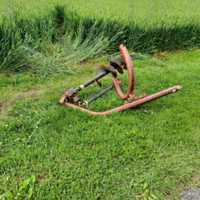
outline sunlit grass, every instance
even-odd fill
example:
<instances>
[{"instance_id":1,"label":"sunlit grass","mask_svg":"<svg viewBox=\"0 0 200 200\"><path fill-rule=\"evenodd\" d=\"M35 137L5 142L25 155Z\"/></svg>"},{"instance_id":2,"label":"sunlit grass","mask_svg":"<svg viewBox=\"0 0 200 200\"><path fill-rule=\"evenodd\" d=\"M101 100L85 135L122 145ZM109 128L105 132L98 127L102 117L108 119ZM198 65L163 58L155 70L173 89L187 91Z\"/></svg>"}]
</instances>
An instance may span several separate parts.
<instances>
[{"instance_id":1,"label":"sunlit grass","mask_svg":"<svg viewBox=\"0 0 200 200\"><path fill-rule=\"evenodd\" d=\"M102 0L100 1L96 0L92 0L84 1L84 5L82 0L77 0L73 1L69 0L62 1L64 0L32 0L28 1L20 0L1 1L1 6L5 11L7 7L18 9L21 14L25 16L36 15L47 13L56 5L60 4L65 6L73 11L77 12L83 17L87 16L88 17L111 19L114 19L128 23L131 22L135 22L141 26L148 27L152 25L154 26L159 25L166 24L170 25L175 23L173 22L184 24L188 22L197 23L199 22L200 14L199 10L200 6L200 2L196 0L192 2L192 4L190 0L175 0L177 1L170 0L166 1L158 0L154 1L144 0L137 1L127 0L122 1L112 0Z\"/></svg>"},{"instance_id":2,"label":"sunlit grass","mask_svg":"<svg viewBox=\"0 0 200 200\"><path fill-rule=\"evenodd\" d=\"M5 111L1 113L0 131L1 151L0 176L0 194L16 196L19 192L24 198L31 194L33 199L69 198L93 199L97 198L110 199L130 199L151 198L155 197L164 199L170 196L174 199L183 188L179 186L190 182L192 176L198 171L200 162L199 152L200 132L199 121L200 113L198 108L199 104L199 63L200 54L198 50L173 54L165 54L164 60L158 60L154 58L149 58L135 61L137 82L137 94L152 93L169 86L179 84L184 87L180 92L142 106L136 109L130 110L107 117L92 117L80 112L64 108L58 104L58 100L64 89L76 86L95 74L94 69L95 61L76 68L76 74L70 76L60 75L45 79L39 79L35 77L30 77L27 73L15 74L8 76L1 74L0 91L5 94L0 97L1 107ZM112 91L109 95L93 104L93 109L103 110L107 107L114 106L118 101ZM105 84L110 84L108 79ZM4 104L8 106L3 108Z\"/></svg>"},{"instance_id":3,"label":"sunlit grass","mask_svg":"<svg viewBox=\"0 0 200 200\"><path fill-rule=\"evenodd\" d=\"M0 25L0 70L4 71L8 70L12 71L31 70L35 73L47 76L53 73L69 71L68 65L86 60L90 58L94 58L107 52L112 53L117 52L119 43L124 43L130 50L139 52L152 53L160 51L192 48L200 46L200 26L193 21L186 21L182 24L175 20L168 26L167 22L160 19L159 23L156 23L152 26L142 26L143 22L129 21L121 21L111 17L107 18L90 15L83 15L79 12L64 6L51 4L51 8L47 9L48 13L43 11L41 15L38 9L38 15L27 15L23 12L30 14L25 7L20 12L13 6L14 2L7 2L7 12L2 15L2 21ZM41 9L43 7L41 1ZM144 23L148 23L148 20ZM33 10L35 10L33 5Z\"/></svg>"},{"instance_id":4,"label":"sunlit grass","mask_svg":"<svg viewBox=\"0 0 200 200\"><path fill-rule=\"evenodd\" d=\"M0 113L0 199L131 199L164 199L169 196L178 198L178 193L183 189L179 185L184 185L197 172L200 161L199 152L200 132L199 121L200 117L199 106L199 69L200 55L199 50L188 51L172 54L165 52L152 57L143 53L154 53L159 51L196 48L200 46L199 1L180 0L172 1L153 1L144 0L140 1L94 0L83 1L79 0L28 1L20 0L0 0ZM134 56L143 59L136 62L137 94L152 93L169 86L179 84L183 86L183 90L177 93L142 106L136 109L113 115L109 117L91 117L83 113L64 108L58 105L58 99L65 89L79 84L92 76L97 59L88 64L88 59L118 52L118 46L121 42L126 44L130 51L143 52ZM92 109L103 110L122 103L117 99L113 91L104 98L91 105ZM106 62L98 60L99 64ZM95 92L92 87L90 93Z\"/></svg>"}]
</instances>

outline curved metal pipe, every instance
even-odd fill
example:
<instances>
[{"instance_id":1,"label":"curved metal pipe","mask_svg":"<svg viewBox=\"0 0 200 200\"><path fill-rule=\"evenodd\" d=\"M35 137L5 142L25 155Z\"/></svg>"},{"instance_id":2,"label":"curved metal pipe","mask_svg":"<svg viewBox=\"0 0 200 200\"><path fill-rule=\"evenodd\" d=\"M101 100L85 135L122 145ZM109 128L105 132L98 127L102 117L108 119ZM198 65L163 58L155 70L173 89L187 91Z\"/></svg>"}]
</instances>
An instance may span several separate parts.
<instances>
[{"instance_id":1,"label":"curved metal pipe","mask_svg":"<svg viewBox=\"0 0 200 200\"><path fill-rule=\"evenodd\" d=\"M122 90L120 85L121 83L118 79L114 78L113 79L113 85L117 94L119 98L125 100L134 95L133 93L135 80L133 68L133 64L132 60L129 55L128 51L126 47L122 45L120 45L120 52L121 56L124 61L126 69L127 69L128 75L128 87L126 95Z\"/></svg>"},{"instance_id":2,"label":"curved metal pipe","mask_svg":"<svg viewBox=\"0 0 200 200\"><path fill-rule=\"evenodd\" d=\"M63 105L67 107L68 107L85 112L91 115L96 116L104 116L111 115L113 113L124 111L124 110L134 108L147 102L149 102L156 99L169 94L174 93L181 89L181 86L179 85L175 86L174 86L161 91L144 97L129 103L127 103L118 107L106 111L100 112L92 111L78 106L78 105L73 104L69 103L64 103Z\"/></svg>"}]
</instances>

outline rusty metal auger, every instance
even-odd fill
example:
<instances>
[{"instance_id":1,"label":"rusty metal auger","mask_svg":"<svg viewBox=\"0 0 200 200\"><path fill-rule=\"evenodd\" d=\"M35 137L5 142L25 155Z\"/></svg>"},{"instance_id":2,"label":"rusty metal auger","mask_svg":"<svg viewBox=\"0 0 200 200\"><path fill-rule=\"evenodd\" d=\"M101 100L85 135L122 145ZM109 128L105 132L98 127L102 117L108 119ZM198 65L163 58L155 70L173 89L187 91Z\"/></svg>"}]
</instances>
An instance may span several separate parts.
<instances>
[{"instance_id":1,"label":"rusty metal auger","mask_svg":"<svg viewBox=\"0 0 200 200\"><path fill-rule=\"evenodd\" d=\"M182 86L178 85L165 89L153 94L138 97L134 95L135 82L134 69L132 60L130 56L126 47L121 44L119 48L120 50L120 56L114 60L110 61L110 65L106 66L92 79L81 85L76 88L72 88L66 91L62 97L60 98L59 103L67 107L79 110L95 116L100 115L109 115L116 112L121 112L127 109L134 108L147 102L149 102L172 93L174 93L180 90ZM124 104L122 105L106 111L97 112L88 109L88 105L113 89L116 91L117 96L121 99L124 100ZM112 75L112 85L104 89L99 93L93 96L87 100L82 100L79 96L79 92L90 85L96 82L100 85L99 80L111 73ZM128 87L125 94L121 88L121 81L117 79L117 73L123 73L124 69L127 70L128 78Z\"/></svg>"}]
</instances>

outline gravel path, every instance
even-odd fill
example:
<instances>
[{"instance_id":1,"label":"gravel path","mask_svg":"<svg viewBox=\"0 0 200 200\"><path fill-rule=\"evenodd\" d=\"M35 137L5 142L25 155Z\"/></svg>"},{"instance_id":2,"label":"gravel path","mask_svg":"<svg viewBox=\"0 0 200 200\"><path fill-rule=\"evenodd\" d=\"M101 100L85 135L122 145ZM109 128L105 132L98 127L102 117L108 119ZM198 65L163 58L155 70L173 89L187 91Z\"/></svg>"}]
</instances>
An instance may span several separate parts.
<instances>
[{"instance_id":1,"label":"gravel path","mask_svg":"<svg viewBox=\"0 0 200 200\"><path fill-rule=\"evenodd\" d=\"M181 200L200 200L200 188L195 188L197 189L191 189L187 191L182 192L181 195Z\"/></svg>"}]
</instances>

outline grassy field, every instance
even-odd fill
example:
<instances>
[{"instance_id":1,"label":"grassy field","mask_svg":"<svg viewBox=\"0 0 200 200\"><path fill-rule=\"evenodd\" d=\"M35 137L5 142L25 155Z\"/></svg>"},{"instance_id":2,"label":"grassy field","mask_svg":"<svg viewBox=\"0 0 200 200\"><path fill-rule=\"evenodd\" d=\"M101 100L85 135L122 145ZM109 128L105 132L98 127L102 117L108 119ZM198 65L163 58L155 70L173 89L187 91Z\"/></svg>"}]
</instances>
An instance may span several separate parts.
<instances>
[{"instance_id":1,"label":"grassy field","mask_svg":"<svg viewBox=\"0 0 200 200\"><path fill-rule=\"evenodd\" d=\"M41 4L36 4L29 2L29 4L24 3L21 9L13 2L9 1L5 3L2 2L2 10L5 10L0 25L0 36L1 40L0 47L0 71L16 71L31 70L38 75L47 76L54 71L61 72L66 69L68 65L96 57L103 54L116 52L119 44L124 43L132 51L146 53L152 53L169 50L198 48L200 45L200 28L199 23L196 23L198 16L195 11L189 14L184 18L180 16L182 24L178 22L178 13L170 7L168 11L169 15L177 13L176 20L172 20L176 16L170 17L164 16L165 20L158 16L159 23L152 16L152 22L149 23L144 12L142 21L137 21L137 12L134 16L136 21L132 20L120 20L111 17L105 13L99 12L104 16L108 16L108 18L100 17L100 13L96 15L86 11L73 8L73 3L68 6L56 6L54 1L44 9L45 2L41 0ZM123 13L124 19L131 19L127 12ZM159 2L157 7L164 8ZM80 1L76 3L74 5L80 5ZM91 4L89 10L95 5ZM37 9L36 5L40 6L40 9ZM190 20L187 20L187 16L190 16ZM172 19L168 24L168 18ZM29 12L29 6L32 11ZM151 26L146 25L151 23ZM35 12L35 14L30 13Z\"/></svg>"},{"instance_id":2,"label":"grassy field","mask_svg":"<svg viewBox=\"0 0 200 200\"><path fill-rule=\"evenodd\" d=\"M84 7L82 0L77 0L73 1L69 0L32 0L28 1L22 0L14 0L10 1L0 0L1 6L6 12L6 8L12 8L18 10L22 14L26 16L42 14L47 13L56 5L63 5L72 10L79 13L83 17L104 18L108 20L115 19L124 23L134 22L138 24L145 27L153 25L154 26L172 25L176 23L182 23L180 24L191 23L199 23L200 15L200 3L198 0L194 0L192 3L188 0L175 0L177 1L170 0L166 1L156 0L155 1L145 0L136 1L128 0L121 1L115 0L100 0L102 1L94 0L89 0L84 2Z\"/></svg>"},{"instance_id":3,"label":"grassy field","mask_svg":"<svg viewBox=\"0 0 200 200\"><path fill-rule=\"evenodd\" d=\"M81 0L51 0L30 1L20 0L0 0L0 129L0 199L142 199L146 200L161 199L178 199L179 193L186 187L198 185L200 160L199 150L200 134L200 92L199 64L200 60L200 2L196 0L192 1L186 0L166 1L156 0L152 1L146 0L135 1L127 0L122 1L112 0L89 0L85 2ZM83 113L64 108L58 105L58 100L64 89L75 86L89 78L94 72L94 65L106 63L106 58L116 53L120 43L124 43L137 58L136 67L138 94L151 93L170 86L178 84L184 86L182 91L132 110L106 117L91 117ZM99 111L122 103L116 98L114 93L110 93L106 98L91 106ZM90 88L89 93L93 92L95 88Z\"/></svg>"},{"instance_id":4,"label":"grassy field","mask_svg":"<svg viewBox=\"0 0 200 200\"><path fill-rule=\"evenodd\" d=\"M0 118L0 190L1 198L10 199L67 199L174 199L179 198L179 192L185 188L198 183L200 160L199 148L200 138L200 109L199 94L200 84L199 74L200 50L193 51L157 54L153 57L136 60L137 88L137 93L150 93L175 84L181 84L184 89L180 92L132 110L106 117L92 117L79 112L64 108L58 105L58 99L65 89L73 86L86 80L94 74L94 63L105 63L105 59L95 60L85 64L74 67L74 75L54 75L45 80L33 75L29 72L17 73L0 73L0 107L1 111ZM93 106L101 110L119 103L116 99L115 94L111 92L107 97Z\"/></svg>"}]
</instances>

